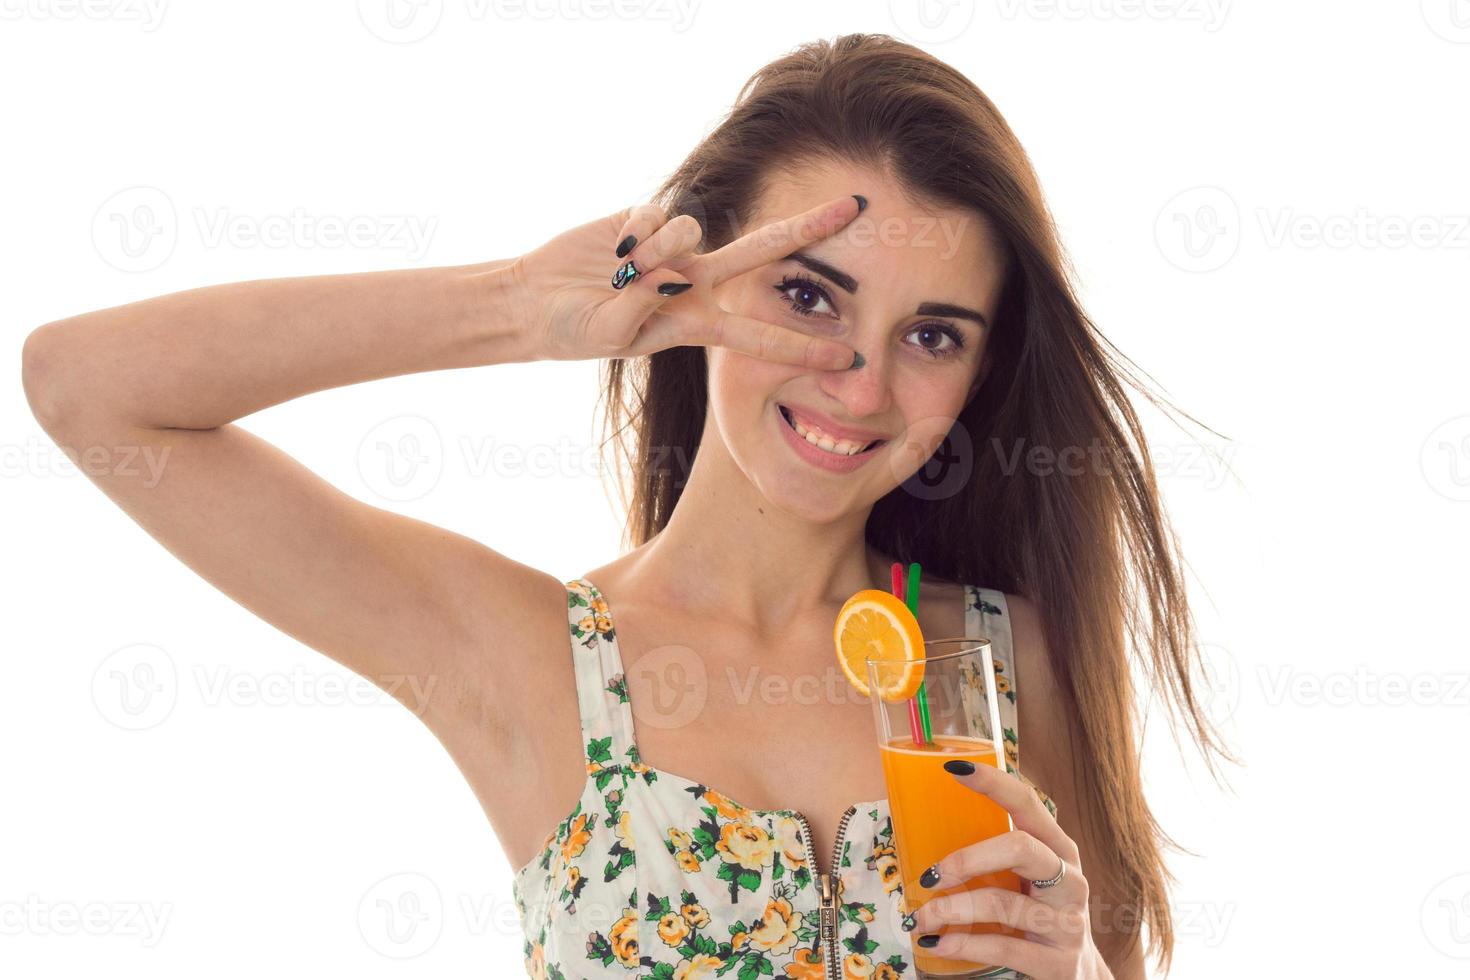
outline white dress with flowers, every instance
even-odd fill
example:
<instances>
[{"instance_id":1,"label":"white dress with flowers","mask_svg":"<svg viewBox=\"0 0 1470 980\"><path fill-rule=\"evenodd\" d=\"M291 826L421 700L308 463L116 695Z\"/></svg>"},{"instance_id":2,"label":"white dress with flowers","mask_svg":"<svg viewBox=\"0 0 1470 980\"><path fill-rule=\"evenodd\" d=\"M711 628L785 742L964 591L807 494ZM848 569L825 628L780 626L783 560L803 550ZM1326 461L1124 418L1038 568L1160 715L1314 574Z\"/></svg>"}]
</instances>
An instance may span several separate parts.
<instances>
[{"instance_id":1,"label":"white dress with flowers","mask_svg":"<svg viewBox=\"0 0 1470 980\"><path fill-rule=\"evenodd\" d=\"M796 810L748 808L709 787L641 763L613 622L606 600L589 580L567 581L569 626L587 767L586 787L574 809L549 833L537 855L514 874L513 891L524 934L524 967L535 980L588 980L605 977L689 980L702 977L773 978L914 978L912 934L902 930L903 894L886 799L856 804L838 837L836 937L824 943L818 930L819 890ZM1010 625L1003 592L966 585L966 635L991 639L1008 772L1031 785L1017 767L1016 696ZM1056 806L1043 791L1032 786L1054 815ZM999 980L1024 976L1004 969Z\"/></svg>"}]
</instances>

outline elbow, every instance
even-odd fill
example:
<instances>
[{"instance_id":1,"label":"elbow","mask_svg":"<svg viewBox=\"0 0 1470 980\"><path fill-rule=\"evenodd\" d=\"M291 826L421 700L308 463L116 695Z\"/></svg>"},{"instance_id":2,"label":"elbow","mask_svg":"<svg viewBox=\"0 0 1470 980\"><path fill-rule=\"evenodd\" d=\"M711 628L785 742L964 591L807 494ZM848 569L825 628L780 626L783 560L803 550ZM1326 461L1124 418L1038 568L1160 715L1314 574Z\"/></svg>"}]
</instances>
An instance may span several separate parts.
<instances>
[{"instance_id":1,"label":"elbow","mask_svg":"<svg viewBox=\"0 0 1470 980\"><path fill-rule=\"evenodd\" d=\"M64 362L57 323L53 322L39 327L26 336L22 349L22 386L32 413L45 431L52 434L67 415L61 377Z\"/></svg>"}]
</instances>

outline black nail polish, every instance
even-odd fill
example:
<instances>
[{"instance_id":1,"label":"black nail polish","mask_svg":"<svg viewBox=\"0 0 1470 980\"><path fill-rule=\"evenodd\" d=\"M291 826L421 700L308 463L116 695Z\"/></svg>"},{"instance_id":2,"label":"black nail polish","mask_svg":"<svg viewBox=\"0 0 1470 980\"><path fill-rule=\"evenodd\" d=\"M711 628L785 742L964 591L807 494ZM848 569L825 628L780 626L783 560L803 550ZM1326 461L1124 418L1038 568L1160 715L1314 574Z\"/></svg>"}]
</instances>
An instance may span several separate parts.
<instances>
[{"instance_id":1,"label":"black nail polish","mask_svg":"<svg viewBox=\"0 0 1470 980\"><path fill-rule=\"evenodd\" d=\"M914 915L911 913L905 915L901 921L901 927L903 931L908 932L912 931L916 925L916 920Z\"/></svg>"},{"instance_id":2,"label":"black nail polish","mask_svg":"<svg viewBox=\"0 0 1470 980\"><path fill-rule=\"evenodd\" d=\"M854 351L854 359L848 370L852 370L860 368L866 363L865 359L861 353L857 351Z\"/></svg>"},{"instance_id":3,"label":"black nail polish","mask_svg":"<svg viewBox=\"0 0 1470 980\"><path fill-rule=\"evenodd\" d=\"M940 876L939 865L936 863L925 870L919 880L921 886L927 888L933 888L938 881Z\"/></svg>"},{"instance_id":4,"label":"black nail polish","mask_svg":"<svg viewBox=\"0 0 1470 980\"><path fill-rule=\"evenodd\" d=\"M622 258L633 248L637 240L635 235L629 235L621 241L616 250L616 256Z\"/></svg>"},{"instance_id":5,"label":"black nail polish","mask_svg":"<svg viewBox=\"0 0 1470 980\"><path fill-rule=\"evenodd\" d=\"M638 275L639 271L631 260L629 260L615 272L612 278L612 286L616 289L622 289Z\"/></svg>"},{"instance_id":6,"label":"black nail polish","mask_svg":"<svg viewBox=\"0 0 1470 980\"><path fill-rule=\"evenodd\" d=\"M686 282L668 282L660 285L657 289L658 293L665 296L671 296L679 294L691 288L693 284Z\"/></svg>"},{"instance_id":7,"label":"black nail polish","mask_svg":"<svg viewBox=\"0 0 1470 980\"><path fill-rule=\"evenodd\" d=\"M968 775L973 774L976 770L974 764L968 760L958 759L955 759L944 762L943 768L950 773L958 775Z\"/></svg>"},{"instance_id":8,"label":"black nail polish","mask_svg":"<svg viewBox=\"0 0 1470 980\"><path fill-rule=\"evenodd\" d=\"M868 201L863 195L854 194L853 196L858 202L860 212L866 208Z\"/></svg>"},{"instance_id":9,"label":"black nail polish","mask_svg":"<svg viewBox=\"0 0 1470 980\"><path fill-rule=\"evenodd\" d=\"M919 945L927 948L931 948L937 945L940 939L939 934L924 934L919 937L917 941Z\"/></svg>"}]
</instances>

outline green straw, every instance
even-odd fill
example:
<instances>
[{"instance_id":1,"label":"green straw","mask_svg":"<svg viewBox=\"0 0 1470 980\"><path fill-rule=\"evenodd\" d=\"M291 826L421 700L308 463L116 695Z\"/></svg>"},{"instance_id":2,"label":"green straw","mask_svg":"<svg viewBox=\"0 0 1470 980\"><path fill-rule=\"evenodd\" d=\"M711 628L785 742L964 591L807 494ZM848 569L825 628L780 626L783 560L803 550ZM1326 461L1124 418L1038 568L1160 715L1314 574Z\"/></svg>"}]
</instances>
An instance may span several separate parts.
<instances>
[{"instance_id":1,"label":"green straw","mask_svg":"<svg viewBox=\"0 0 1470 980\"><path fill-rule=\"evenodd\" d=\"M920 573L920 566L918 562L911 562L908 567L905 604L917 619ZM916 696L925 742L932 745L932 731L925 684L921 681Z\"/></svg>"}]
</instances>

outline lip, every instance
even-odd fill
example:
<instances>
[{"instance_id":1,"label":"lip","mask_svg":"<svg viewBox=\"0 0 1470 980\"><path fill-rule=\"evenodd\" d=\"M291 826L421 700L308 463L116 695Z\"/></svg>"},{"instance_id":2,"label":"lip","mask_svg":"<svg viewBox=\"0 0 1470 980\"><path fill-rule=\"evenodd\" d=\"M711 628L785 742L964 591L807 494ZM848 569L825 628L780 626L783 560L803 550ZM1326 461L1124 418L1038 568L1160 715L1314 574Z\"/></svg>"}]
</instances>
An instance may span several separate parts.
<instances>
[{"instance_id":1,"label":"lip","mask_svg":"<svg viewBox=\"0 0 1470 980\"><path fill-rule=\"evenodd\" d=\"M811 444L797 433L786 421L777 405L773 404L773 412L774 422L796 454L814 466L827 471L837 473L848 473L862 466L879 453L889 443L883 442L873 448L852 456L840 456L825 451Z\"/></svg>"},{"instance_id":2,"label":"lip","mask_svg":"<svg viewBox=\"0 0 1470 980\"><path fill-rule=\"evenodd\" d=\"M883 433L869 430L855 429L839 425L833 420L821 413L802 406L785 405L785 407L802 416L810 419L826 434L838 439L845 439L864 444L880 439L887 439Z\"/></svg>"}]
</instances>

